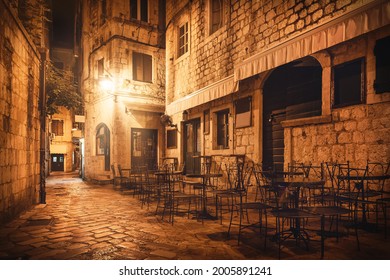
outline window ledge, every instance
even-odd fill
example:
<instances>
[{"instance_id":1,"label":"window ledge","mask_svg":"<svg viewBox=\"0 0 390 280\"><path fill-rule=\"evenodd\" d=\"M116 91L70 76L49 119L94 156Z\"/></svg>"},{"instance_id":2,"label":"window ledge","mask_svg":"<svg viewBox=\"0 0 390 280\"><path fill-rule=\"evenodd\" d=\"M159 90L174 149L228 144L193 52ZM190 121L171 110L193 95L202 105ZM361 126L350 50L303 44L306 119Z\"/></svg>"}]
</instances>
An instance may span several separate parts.
<instances>
[{"instance_id":1,"label":"window ledge","mask_svg":"<svg viewBox=\"0 0 390 280\"><path fill-rule=\"evenodd\" d=\"M319 116L303 118L299 119L289 120L282 121L281 124L283 128L292 127L302 126L306 125L317 124L330 123L332 120L332 116L330 115L326 115L322 116Z\"/></svg>"}]
</instances>

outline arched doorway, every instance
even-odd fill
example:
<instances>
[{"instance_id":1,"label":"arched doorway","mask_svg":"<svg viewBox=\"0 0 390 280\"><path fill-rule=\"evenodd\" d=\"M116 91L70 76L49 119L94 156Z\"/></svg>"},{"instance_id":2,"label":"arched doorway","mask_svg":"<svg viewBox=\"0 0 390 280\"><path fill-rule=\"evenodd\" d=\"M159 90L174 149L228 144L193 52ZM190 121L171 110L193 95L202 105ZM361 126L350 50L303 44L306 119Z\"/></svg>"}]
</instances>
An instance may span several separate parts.
<instances>
[{"instance_id":1,"label":"arched doorway","mask_svg":"<svg viewBox=\"0 0 390 280\"><path fill-rule=\"evenodd\" d=\"M104 163L105 171L110 171L110 131L107 126L103 123L102 123L97 126L96 133L96 155L99 156L104 156Z\"/></svg>"},{"instance_id":2,"label":"arched doorway","mask_svg":"<svg viewBox=\"0 0 390 280\"><path fill-rule=\"evenodd\" d=\"M277 170L283 170L284 162L284 130L282 126L282 121L321 115L322 97L322 68L319 62L310 56L279 67L274 70L265 82L263 89L263 164L265 168L273 168Z\"/></svg>"}]
</instances>

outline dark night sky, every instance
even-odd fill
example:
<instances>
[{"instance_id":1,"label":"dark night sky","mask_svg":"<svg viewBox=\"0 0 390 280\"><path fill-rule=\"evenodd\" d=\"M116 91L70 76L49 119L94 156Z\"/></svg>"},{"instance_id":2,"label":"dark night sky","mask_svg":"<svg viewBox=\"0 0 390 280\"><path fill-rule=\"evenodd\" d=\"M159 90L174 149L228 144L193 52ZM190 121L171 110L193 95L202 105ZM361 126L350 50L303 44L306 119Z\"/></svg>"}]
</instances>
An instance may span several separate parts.
<instances>
[{"instance_id":1,"label":"dark night sky","mask_svg":"<svg viewBox=\"0 0 390 280\"><path fill-rule=\"evenodd\" d=\"M68 47L73 48L73 32L74 20L75 0L52 0L53 6L53 45L60 47Z\"/></svg>"}]
</instances>

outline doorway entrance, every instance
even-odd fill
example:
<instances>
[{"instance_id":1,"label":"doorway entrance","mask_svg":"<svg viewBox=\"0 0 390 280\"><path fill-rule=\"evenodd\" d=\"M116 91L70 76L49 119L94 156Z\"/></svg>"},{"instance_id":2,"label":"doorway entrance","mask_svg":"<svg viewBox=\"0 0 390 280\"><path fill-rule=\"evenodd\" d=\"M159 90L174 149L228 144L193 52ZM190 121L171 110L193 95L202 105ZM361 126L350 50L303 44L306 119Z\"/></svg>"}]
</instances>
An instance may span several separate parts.
<instances>
[{"instance_id":1,"label":"doorway entrance","mask_svg":"<svg viewBox=\"0 0 390 280\"><path fill-rule=\"evenodd\" d=\"M135 169L141 166L147 166L149 170L157 167L157 153L158 135L158 131L154 129L149 129L131 128L131 168Z\"/></svg>"},{"instance_id":2,"label":"doorway entrance","mask_svg":"<svg viewBox=\"0 0 390 280\"><path fill-rule=\"evenodd\" d=\"M193 157L201 155L201 139L200 118L187 121L184 125L184 141L183 150L185 166L185 170L186 174L199 174L201 169L201 163L200 158L195 158Z\"/></svg>"},{"instance_id":3,"label":"doorway entrance","mask_svg":"<svg viewBox=\"0 0 390 280\"><path fill-rule=\"evenodd\" d=\"M64 171L64 154L51 154L51 171Z\"/></svg>"},{"instance_id":4,"label":"doorway entrance","mask_svg":"<svg viewBox=\"0 0 390 280\"><path fill-rule=\"evenodd\" d=\"M268 78L263 87L263 164L264 168L282 171L284 167L284 149L285 145L284 132L282 121L321 115L322 99L322 68L318 61L311 57L307 57L279 67L274 70Z\"/></svg>"}]
</instances>

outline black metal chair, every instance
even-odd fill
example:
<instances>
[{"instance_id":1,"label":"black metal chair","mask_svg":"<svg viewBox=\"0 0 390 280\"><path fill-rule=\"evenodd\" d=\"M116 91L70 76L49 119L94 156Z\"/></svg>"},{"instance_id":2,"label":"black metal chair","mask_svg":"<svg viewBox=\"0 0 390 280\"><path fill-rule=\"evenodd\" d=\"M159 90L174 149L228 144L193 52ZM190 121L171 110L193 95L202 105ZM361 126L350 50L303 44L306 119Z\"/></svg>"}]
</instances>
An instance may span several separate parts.
<instances>
[{"instance_id":1,"label":"black metal chair","mask_svg":"<svg viewBox=\"0 0 390 280\"><path fill-rule=\"evenodd\" d=\"M114 188L119 185L120 185L121 181L121 177L116 175L116 172L115 167L112 163L111 167L112 177L112 181Z\"/></svg>"}]
</instances>

